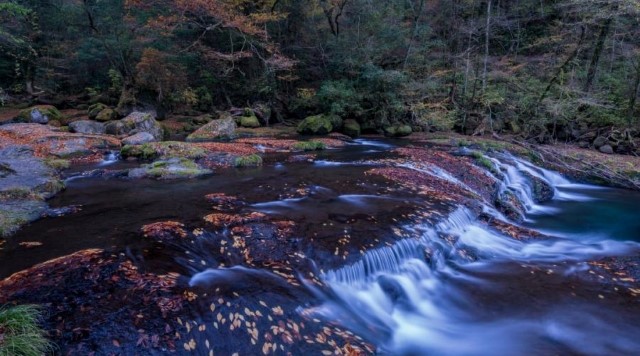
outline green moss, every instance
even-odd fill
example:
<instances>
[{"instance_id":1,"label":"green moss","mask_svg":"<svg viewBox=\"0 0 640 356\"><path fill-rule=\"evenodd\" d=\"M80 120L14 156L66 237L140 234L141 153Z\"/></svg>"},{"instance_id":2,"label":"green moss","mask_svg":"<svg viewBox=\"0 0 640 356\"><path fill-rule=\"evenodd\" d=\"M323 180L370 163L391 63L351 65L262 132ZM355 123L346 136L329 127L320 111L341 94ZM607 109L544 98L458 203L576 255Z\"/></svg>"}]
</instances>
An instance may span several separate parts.
<instances>
[{"instance_id":1,"label":"green moss","mask_svg":"<svg viewBox=\"0 0 640 356\"><path fill-rule=\"evenodd\" d=\"M256 128L261 126L259 121L257 117L254 115L250 116L244 116L240 118L240 126L247 128Z\"/></svg>"},{"instance_id":2,"label":"green moss","mask_svg":"<svg viewBox=\"0 0 640 356\"><path fill-rule=\"evenodd\" d=\"M500 174L491 160L478 151L474 151L470 154L475 160L476 164L484 168L496 176Z\"/></svg>"},{"instance_id":3,"label":"green moss","mask_svg":"<svg viewBox=\"0 0 640 356\"><path fill-rule=\"evenodd\" d=\"M315 141L302 141L304 142L299 142L293 145L293 149L299 151L310 151L323 150L327 147L326 146L323 142Z\"/></svg>"},{"instance_id":4,"label":"green moss","mask_svg":"<svg viewBox=\"0 0 640 356\"><path fill-rule=\"evenodd\" d=\"M43 308L38 306L30 305L21 305L12 307L6 306L0 307L0 355L39 356L51 353L54 348L52 343L46 339L46 332L38 325L43 317Z\"/></svg>"},{"instance_id":5,"label":"green moss","mask_svg":"<svg viewBox=\"0 0 640 356\"><path fill-rule=\"evenodd\" d=\"M49 198L61 191L65 189L65 185L63 181L58 179L52 179L41 185L37 189L38 192L42 194L44 198Z\"/></svg>"},{"instance_id":6,"label":"green moss","mask_svg":"<svg viewBox=\"0 0 640 356\"><path fill-rule=\"evenodd\" d=\"M109 108L105 108L105 109L99 112L95 118L95 120L102 122L105 122L113 120L117 118L118 114L114 110Z\"/></svg>"},{"instance_id":7,"label":"green moss","mask_svg":"<svg viewBox=\"0 0 640 356\"><path fill-rule=\"evenodd\" d=\"M36 193L32 190L24 188L15 188L6 190L0 192L0 201L21 200L40 200L42 199L40 195Z\"/></svg>"},{"instance_id":8,"label":"green moss","mask_svg":"<svg viewBox=\"0 0 640 356\"><path fill-rule=\"evenodd\" d=\"M235 163L234 162L235 167L255 167L260 166L264 163L262 159L259 155L255 154L250 155L236 158Z\"/></svg>"},{"instance_id":9,"label":"green moss","mask_svg":"<svg viewBox=\"0 0 640 356\"><path fill-rule=\"evenodd\" d=\"M97 103L90 106L89 105L88 111L88 115L89 119L95 119L98 115L99 113L108 108L107 106L101 103Z\"/></svg>"},{"instance_id":10,"label":"green moss","mask_svg":"<svg viewBox=\"0 0 640 356\"><path fill-rule=\"evenodd\" d=\"M122 148L120 153L123 158L134 157L139 159L148 160L152 159L158 156L158 152L156 150L152 145L148 144L141 145L126 145Z\"/></svg>"},{"instance_id":11,"label":"green moss","mask_svg":"<svg viewBox=\"0 0 640 356\"><path fill-rule=\"evenodd\" d=\"M146 171L145 172L146 176L153 178L167 179L172 178L188 178L211 173L211 171L205 169L201 169L196 163L188 159L181 159L173 158L166 161L157 161L145 166Z\"/></svg>"},{"instance_id":12,"label":"green moss","mask_svg":"<svg viewBox=\"0 0 640 356\"><path fill-rule=\"evenodd\" d=\"M45 159L45 164L52 168L56 169L57 170L62 170L67 169L70 167L70 163L68 160L60 159L47 159L46 161Z\"/></svg>"},{"instance_id":13,"label":"green moss","mask_svg":"<svg viewBox=\"0 0 640 356\"><path fill-rule=\"evenodd\" d=\"M47 116L50 121L57 121L61 122L64 118L60 111L56 108L50 105L37 105L23 110L18 114L17 118L19 122L31 122L31 115L32 111L37 110L45 116Z\"/></svg>"},{"instance_id":14,"label":"green moss","mask_svg":"<svg viewBox=\"0 0 640 356\"><path fill-rule=\"evenodd\" d=\"M389 126L384 128L385 135L389 137L404 137L410 135L413 131L410 125L395 125L393 126Z\"/></svg>"},{"instance_id":15,"label":"green moss","mask_svg":"<svg viewBox=\"0 0 640 356\"><path fill-rule=\"evenodd\" d=\"M297 130L299 134L318 135L324 135L330 133L333 129L333 125L330 118L324 115L316 115L314 116L310 116L304 119L298 126Z\"/></svg>"}]
</instances>

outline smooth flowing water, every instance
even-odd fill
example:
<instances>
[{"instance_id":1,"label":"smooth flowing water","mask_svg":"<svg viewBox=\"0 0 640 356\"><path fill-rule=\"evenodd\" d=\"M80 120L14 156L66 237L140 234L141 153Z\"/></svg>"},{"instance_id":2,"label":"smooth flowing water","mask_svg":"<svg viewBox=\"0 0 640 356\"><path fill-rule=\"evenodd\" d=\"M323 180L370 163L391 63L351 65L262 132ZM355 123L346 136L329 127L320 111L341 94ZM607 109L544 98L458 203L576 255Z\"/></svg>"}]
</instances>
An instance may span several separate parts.
<instances>
[{"instance_id":1,"label":"smooth flowing water","mask_svg":"<svg viewBox=\"0 0 640 356\"><path fill-rule=\"evenodd\" d=\"M140 237L140 227L149 222L177 220L189 226L201 226L203 216L212 212L204 196L218 191L244 199L244 210L295 221L300 235L293 241L320 281L320 285L299 274L300 287L291 287L281 276L263 269L227 264L223 267L215 245L206 241L186 248L189 257L161 254L144 263L183 274L191 286L210 292L224 287L248 290L266 300L278 294L302 314L347 328L375 345L378 353L406 355L567 354L634 354L640 350L640 327L637 323L639 305L622 292L623 287L598 275L589 262L607 257L638 256L640 249L640 193L571 183L560 175L505 154L493 157L494 165L503 175L500 189L516 194L527 212L522 226L550 236L520 241L493 229L470 208L439 203L395 187L386 180L364 173L379 164L377 160L390 157L393 141L361 140L341 150L325 152L312 163L277 160L258 169L244 170L228 169L198 180L168 182L78 177L68 180L68 189L50 202L53 207L81 205L82 211L64 217L39 220L22 230L0 255L0 278L45 260L88 248L106 248L139 256L152 245ZM417 167L402 162L404 167L449 181L465 189L471 189L441 167ZM531 175L547 183L554 191L554 200L537 204ZM40 241L46 247L30 250L17 248L17 241ZM98 168L125 169L127 165L110 157ZM411 218L419 211L437 212L438 218L424 219ZM487 204L484 210L498 220L506 219ZM227 230L210 234L212 241L229 235ZM194 311L204 320L208 305L201 311Z\"/></svg>"}]
</instances>

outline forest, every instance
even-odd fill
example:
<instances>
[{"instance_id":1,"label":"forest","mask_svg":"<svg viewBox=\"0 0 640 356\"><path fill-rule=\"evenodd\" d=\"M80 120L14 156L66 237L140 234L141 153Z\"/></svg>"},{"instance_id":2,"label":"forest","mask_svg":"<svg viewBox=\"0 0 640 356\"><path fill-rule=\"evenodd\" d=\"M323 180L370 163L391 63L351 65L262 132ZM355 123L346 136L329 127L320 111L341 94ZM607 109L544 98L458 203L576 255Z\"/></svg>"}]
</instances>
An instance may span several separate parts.
<instances>
[{"instance_id":1,"label":"forest","mask_svg":"<svg viewBox=\"0 0 640 356\"><path fill-rule=\"evenodd\" d=\"M640 355L640 65L640 0L0 0L0 356L85 355L552 355Z\"/></svg>"},{"instance_id":2,"label":"forest","mask_svg":"<svg viewBox=\"0 0 640 356\"><path fill-rule=\"evenodd\" d=\"M163 115L184 115L260 105L271 112L270 122L290 122L321 113L358 121L366 131L375 132L395 123L407 123L417 131L454 131L471 134L508 132L545 143L553 140L587 143L596 132L613 137L614 148L623 153L635 152L633 140L637 134L640 78L639 22L640 5L634 0L498 1L374 1L368 0L274 1L66 1L9 1L1 5L0 49L0 86L4 104L31 102L81 108L98 102L116 107L122 117L135 105L155 107Z\"/></svg>"}]
</instances>

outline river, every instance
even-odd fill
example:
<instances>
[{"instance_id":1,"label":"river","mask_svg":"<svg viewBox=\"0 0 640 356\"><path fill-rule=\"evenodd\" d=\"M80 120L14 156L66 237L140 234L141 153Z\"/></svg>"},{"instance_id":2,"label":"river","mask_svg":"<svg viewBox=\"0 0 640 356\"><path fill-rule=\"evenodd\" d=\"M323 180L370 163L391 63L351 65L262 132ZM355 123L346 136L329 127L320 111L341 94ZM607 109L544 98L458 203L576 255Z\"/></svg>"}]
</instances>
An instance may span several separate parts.
<instances>
[{"instance_id":1,"label":"river","mask_svg":"<svg viewBox=\"0 0 640 356\"><path fill-rule=\"evenodd\" d=\"M396 142L380 140L359 140L343 149L323 152L312 162L289 162L285 156L274 158L259 169L226 169L196 180L163 181L69 176L66 190L50 201L51 207L82 206L79 212L62 217L42 219L22 229L0 254L0 278L42 262L91 247L122 252L149 268L181 274L194 289L211 293L223 289L250 291L257 300L284 300L295 313L349 330L373 345L377 353L397 355L632 354L640 350L639 299L629 296L624 281L601 273L594 261L610 258L636 261L640 250L640 194L630 191L572 183L563 177L506 154L492 154L493 161L504 176L501 189L518 195L526 210L521 226L546 235L536 239L514 239L494 228L486 219L507 220L485 201L484 214L465 206L444 202L397 187L381 177L365 173L390 157ZM259 212L276 219L294 222L297 235L285 247L301 256L297 264L292 262L293 285L267 269L244 263L241 256L224 255L213 242L229 236L229 231L207 231L206 240L151 254L155 244L139 237L141 225L172 219L194 227L203 225L201 218L211 212L211 203L202 197L213 192L242 198L241 212ZM528 179L533 174L554 188L554 199L536 204ZM200 322L216 320L205 302L188 310L192 318ZM42 248L22 249L16 244L21 241L43 242ZM130 164L123 162L107 162L110 168L127 168ZM440 177L462 184L438 169Z\"/></svg>"}]
</instances>

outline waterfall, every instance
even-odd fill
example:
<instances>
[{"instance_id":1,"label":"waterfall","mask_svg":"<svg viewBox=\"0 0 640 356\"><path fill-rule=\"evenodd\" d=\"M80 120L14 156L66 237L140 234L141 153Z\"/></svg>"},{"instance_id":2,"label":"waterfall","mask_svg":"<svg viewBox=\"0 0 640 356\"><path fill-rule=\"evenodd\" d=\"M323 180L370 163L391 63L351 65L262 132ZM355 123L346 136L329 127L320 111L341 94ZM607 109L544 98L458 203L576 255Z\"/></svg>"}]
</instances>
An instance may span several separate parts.
<instances>
[{"instance_id":1,"label":"waterfall","mask_svg":"<svg viewBox=\"0 0 640 356\"><path fill-rule=\"evenodd\" d=\"M534 263L547 264L580 263L604 256L616 256L640 252L640 245L636 243L607 240L593 241L565 238L551 238L528 241L516 240L478 221L476 213L466 207L460 206L435 225L423 224L403 227L413 237L400 240L391 246L382 247L365 252L358 261L350 265L327 271L321 275L326 291L314 290L324 303L306 311L318 317L334 321L376 342L380 353L401 354L516 354L528 349L535 349L538 340L545 339L579 353L593 353L595 349L606 353L611 350L624 351L637 345L633 332L616 334L617 348L611 348L612 340L590 336L611 323L609 314L587 320L584 316L595 312L585 307L573 307L569 316L556 310L546 310L534 318L509 314L483 318L474 303L474 289L490 288L484 280L467 271L494 271L501 264L524 265ZM549 171L514 157L507 156L492 160L503 174L502 190L513 192L530 213L551 212L535 202L533 177L553 188L553 199L569 199L580 200L588 197L562 192L574 185L556 172ZM459 181L453 177L427 168L425 172L454 182ZM464 259L458 252L464 250L471 251L477 259ZM588 327L582 330L571 318L582 318ZM485 212L494 213L492 207L485 207ZM486 342L497 339L501 342Z\"/></svg>"},{"instance_id":2,"label":"waterfall","mask_svg":"<svg viewBox=\"0 0 640 356\"><path fill-rule=\"evenodd\" d=\"M112 164L120 160L120 152L118 151L109 151L104 154L103 160L100 162L99 166L104 166Z\"/></svg>"}]
</instances>

